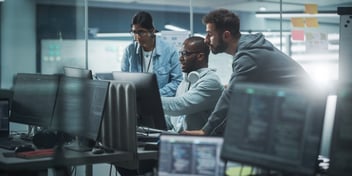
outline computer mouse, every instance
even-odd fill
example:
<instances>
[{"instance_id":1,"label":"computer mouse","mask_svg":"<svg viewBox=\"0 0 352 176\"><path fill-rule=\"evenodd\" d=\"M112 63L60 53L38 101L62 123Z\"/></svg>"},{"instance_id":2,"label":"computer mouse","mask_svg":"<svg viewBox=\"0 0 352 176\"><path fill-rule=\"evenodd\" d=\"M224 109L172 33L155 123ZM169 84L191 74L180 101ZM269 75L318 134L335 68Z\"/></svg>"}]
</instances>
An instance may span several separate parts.
<instances>
[{"instance_id":1,"label":"computer mouse","mask_svg":"<svg viewBox=\"0 0 352 176\"><path fill-rule=\"evenodd\" d=\"M32 145L28 144L29 145L21 145L15 148L14 152L16 153L21 152L34 151L35 150Z\"/></svg>"},{"instance_id":2,"label":"computer mouse","mask_svg":"<svg viewBox=\"0 0 352 176\"><path fill-rule=\"evenodd\" d=\"M104 153L104 149L100 148L93 148L91 152L94 154L100 154Z\"/></svg>"}]
</instances>

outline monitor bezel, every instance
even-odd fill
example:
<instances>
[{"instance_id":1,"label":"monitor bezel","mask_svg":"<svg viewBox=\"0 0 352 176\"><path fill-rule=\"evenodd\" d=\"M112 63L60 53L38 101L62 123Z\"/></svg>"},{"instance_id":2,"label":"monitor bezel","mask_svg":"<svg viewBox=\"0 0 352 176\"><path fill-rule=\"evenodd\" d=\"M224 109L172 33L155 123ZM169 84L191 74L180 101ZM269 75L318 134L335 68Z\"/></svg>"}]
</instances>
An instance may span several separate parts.
<instances>
[{"instance_id":1,"label":"monitor bezel","mask_svg":"<svg viewBox=\"0 0 352 176\"><path fill-rule=\"evenodd\" d=\"M11 108L10 119L9 117L10 122L14 122L22 124L31 125L42 127L46 128L50 126L52 117L54 111L56 100L57 91L58 89L60 76L58 75L41 74L33 73L20 73L16 75L13 88L13 95L12 99ZM36 109L46 110L50 110L49 114L39 116L32 114L22 114L16 110L20 111L22 107L18 104L17 100L18 96L23 96L23 95L18 95L20 91L24 89L24 86L18 85L19 79L33 79L34 81L39 83L39 80L47 79L52 81L52 86L50 90L49 94L42 94L41 96L51 95L51 102L46 101L44 102L38 103L39 99L34 97L32 93L25 95L26 97L22 97L21 103L26 102L25 108L31 108L34 106L41 106ZM32 92L40 93L39 89L33 89ZM48 107L44 107L41 105L48 105ZM49 89L44 89L47 90Z\"/></svg>"},{"instance_id":2,"label":"monitor bezel","mask_svg":"<svg viewBox=\"0 0 352 176\"><path fill-rule=\"evenodd\" d=\"M158 158L158 174L167 176L178 175L207 175L211 174L218 175L226 175L222 172L225 172L226 166L225 162L220 158L220 155L223 143L223 137L215 136L199 136L191 135L169 134L160 134ZM187 161L190 161L190 167L194 168L190 170L191 173L175 173L171 168L172 162L176 162L175 161L174 155L182 154L180 152L176 152L176 153L172 151L171 145L192 145L192 151L190 155L184 157L188 157ZM203 146L208 145L213 145L207 147L212 147L216 146L216 151L215 156L213 156L215 160L211 160L215 165L215 173L196 173L197 164L201 164L202 163L197 163L199 159L204 161L204 158L196 158L203 155L197 156L193 150L201 147L202 144ZM166 171L163 169L161 169L161 165L165 164L169 164L170 170ZM205 151L201 149L200 151L206 153L207 156L211 156L210 155L209 151ZM205 165L209 166L209 158L203 163L208 163ZM165 154L169 156L167 158ZM169 158L172 161L168 161ZM202 166L200 169L204 169Z\"/></svg>"},{"instance_id":3,"label":"monitor bezel","mask_svg":"<svg viewBox=\"0 0 352 176\"><path fill-rule=\"evenodd\" d=\"M7 120L5 123L6 127L4 128L0 127L0 137L7 137L9 136L10 128L10 124L9 126L10 122L9 120L10 116L10 100L11 99L7 98L0 97L0 109L6 111L7 108L7 112L6 114L7 118L8 119L6 119L1 115L3 114L0 114L1 118L0 116L0 126L2 126L3 120ZM5 107L7 104L7 106L6 110Z\"/></svg>"},{"instance_id":4,"label":"monitor bezel","mask_svg":"<svg viewBox=\"0 0 352 176\"><path fill-rule=\"evenodd\" d=\"M344 82L338 83L336 94L336 104L335 109L336 107L331 137L331 141L330 145L328 159L329 157L329 165L327 173L330 176L346 176L351 175L352 168L349 162L351 158L350 154L352 150L350 145L352 140L347 135L351 135L345 130L350 128L350 123L347 119L351 117L345 114L351 113L351 107L347 107L352 105L351 103L349 105L346 101L351 102L352 95L352 83Z\"/></svg>"},{"instance_id":5,"label":"monitor bezel","mask_svg":"<svg viewBox=\"0 0 352 176\"><path fill-rule=\"evenodd\" d=\"M107 95L109 87L109 82L96 80L76 78L74 77L61 77L60 81L60 85L58 89L58 94L57 96L55 109L53 115L52 121L50 127L50 129L69 134L70 135L74 135L81 138L93 141L97 141L99 135L105 108L106 100ZM88 95L95 94L95 90L87 93L87 89L89 86L93 86L93 89L98 87L104 89L101 93L102 97L101 96L101 101L99 101L97 105L100 105L99 110L100 114L93 113L94 107L89 106L91 111L75 114L81 117L80 119L77 119L77 122L85 122L83 116L87 116L91 118L94 117L98 117L96 115L100 116L97 122L89 125L95 125L94 129L93 131L85 126L74 129L69 126L65 125L66 122L70 122L72 116L65 114L70 112L64 113L60 111L65 105L60 104L67 101L65 93L68 87L64 87L63 83L65 82L72 83L72 81L81 85L82 91L83 92L79 92L79 95L84 95L83 98L79 102L83 104L88 102L90 106L91 105L98 102L93 102L93 100L96 100L95 97L88 97ZM70 91L68 95L73 92ZM85 106L88 107L88 105ZM79 123L77 124L83 124Z\"/></svg>"},{"instance_id":6,"label":"monitor bezel","mask_svg":"<svg viewBox=\"0 0 352 176\"><path fill-rule=\"evenodd\" d=\"M89 79L93 79L93 77L92 70L83 68L73 67L65 66L63 67L64 73L64 75L68 77L83 78Z\"/></svg>"},{"instance_id":7,"label":"monitor bezel","mask_svg":"<svg viewBox=\"0 0 352 176\"><path fill-rule=\"evenodd\" d=\"M318 158L320 151L324 119L326 100L326 94L322 91L316 90L313 93L310 88L303 89L297 87L291 88L284 86L264 84L244 83L238 83L232 93L239 92L249 94L252 90L261 89L269 92L264 93L273 96L270 94L277 92L277 96L286 96L285 94L279 95L282 93L290 94L305 97L307 97L307 102L306 117L308 117L305 121L304 131L315 129L315 132L319 134L315 136L314 144L311 144L314 149L312 149L313 153L309 153L309 157L303 159L303 153L298 156L297 160L281 157L281 158L272 156L264 151L260 152L252 152L243 148L239 138L234 136L238 133L231 127L234 122L233 114L229 111L227 115L227 124L224 136L224 143L221 156L224 160L232 161L259 167L269 170L274 170L285 173L290 173L308 175L316 173ZM303 164L309 160L310 166ZM230 102L236 101L235 98L231 98ZM247 109L244 107L238 108L242 110ZM275 124L268 127L272 129ZM236 145L233 141L237 141ZM306 136L303 140L309 137ZM311 118L315 119L314 122ZM306 141L305 145L308 145ZM307 148L304 148L306 152ZM305 129L310 127L310 129Z\"/></svg>"},{"instance_id":8,"label":"monitor bezel","mask_svg":"<svg viewBox=\"0 0 352 176\"><path fill-rule=\"evenodd\" d=\"M133 83L136 89L137 115L137 125L152 128L163 130L167 130L166 121L165 122L164 112L162 108L161 99L159 89L157 82L156 74L148 72L129 72L113 71L112 73L115 81L128 82ZM142 105L147 105L146 108L141 109ZM142 115L147 110L146 116ZM142 98L143 102L140 102ZM144 111L142 113L139 111ZM152 113L152 117L150 116Z\"/></svg>"}]
</instances>

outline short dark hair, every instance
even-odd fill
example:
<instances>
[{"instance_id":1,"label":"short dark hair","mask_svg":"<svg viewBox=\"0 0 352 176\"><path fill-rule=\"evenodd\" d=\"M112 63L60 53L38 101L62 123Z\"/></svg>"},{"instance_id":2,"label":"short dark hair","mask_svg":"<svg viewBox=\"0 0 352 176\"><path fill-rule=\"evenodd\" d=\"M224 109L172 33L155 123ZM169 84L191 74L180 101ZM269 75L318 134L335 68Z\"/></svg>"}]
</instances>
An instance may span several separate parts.
<instances>
[{"instance_id":1,"label":"short dark hair","mask_svg":"<svg viewBox=\"0 0 352 176\"><path fill-rule=\"evenodd\" d=\"M210 49L208 45L204 42L204 38L199 36L192 36L186 39L186 41L188 41L190 43L201 52L205 54L205 58L208 58L209 57Z\"/></svg>"},{"instance_id":2,"label":"short dark hair","mask_svg":"<svg viewBox=\"0 0 352 176\"><path fill-rule=\"evenodd\" d=\"M141 11L139 12L134 15L132 19L131 26L134 25L138 24L139 25L144 28L148 29L149 30L155 29L153 24L153 20L151 14L147 12L143 11Z\"/></svg>"},{"instance_id":3,"label":"short dark hair","mask_svg":"<svg viewBox=\"0 0 352 176\"><path fill-rule=\"evenodd\" d=\"M226 9L219 9L212 11L204 16L202 20L203 24L212 23L215 25L217 31L219 32L230 31L232 35L233 36L238 38L240 35L240 20L238 16L234 13Z\"/></svg>"}]
</instances>

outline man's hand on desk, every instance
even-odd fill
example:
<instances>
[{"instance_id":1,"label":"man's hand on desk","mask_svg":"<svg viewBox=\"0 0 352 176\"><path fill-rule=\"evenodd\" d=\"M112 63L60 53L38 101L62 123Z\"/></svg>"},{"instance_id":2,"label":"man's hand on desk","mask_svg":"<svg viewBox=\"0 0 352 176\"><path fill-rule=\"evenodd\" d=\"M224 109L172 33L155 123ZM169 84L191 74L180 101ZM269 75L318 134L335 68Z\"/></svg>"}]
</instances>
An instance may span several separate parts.
<instances>
[{"instance_id":1,"label":"man's hand on desk","mask_svg":"<svg viewBox=\"0 0 352 176\"><path fill-rule=\"evenodd\" d=\"M187 131L183 131L179 134L190 135L199 135L200 136L205 135L205 132L202 130L193 130L189 131L185 130Z\"/></svg>"}]
</instances>

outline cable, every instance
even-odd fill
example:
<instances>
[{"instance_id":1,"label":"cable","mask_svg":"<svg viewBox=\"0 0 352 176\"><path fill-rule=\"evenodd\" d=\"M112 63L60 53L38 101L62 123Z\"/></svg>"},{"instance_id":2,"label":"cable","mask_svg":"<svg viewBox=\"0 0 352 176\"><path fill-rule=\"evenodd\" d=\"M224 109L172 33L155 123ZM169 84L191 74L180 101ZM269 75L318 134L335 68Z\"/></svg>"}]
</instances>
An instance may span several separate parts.
<instances>
[{"instance_id":1,"label":"cable","mask_svg":"<svg viewBox=\"0 0 352 176\"><path fill-rule=\"evenodd\" d=\"M112 164L110 164L109 175L110 176L111 176L112 170Z\"/></svg>"},{"instance_id":2,"label":"cable","mask_svg":"<svg viewBox=\"0 0 352 176\"><path fill-rule=\"evenodd\" d=\"M242 176L242 173L244 165L242 163L241 165L239 173L239 176Z\"/></svg>"},{"instance_id":3,"label":"cable","mask_svg":"<svg viewBox=\"0 0 352 176\"><path fill-rule=\"evenodd\" d=\"M227 165L228 161L226 159L224 162L223 175L227 176L226 175L226 170L227 172L226 168L227 170Z\"/></svg>"},{"instance_id":4,"label":"cable","mask_svg":"<svg viewBox=\"0 0 352 176\"><path fill-rule=\"evenodd\" d=\"M75 166L71 168L71 172L70 175L76 175L76 167Z\"/></svg>"},{"instance_id":5,"label":"cable","mask_svg":"<svg viewBox=\"0 0 352 176\"><path fill-rule=\"evenodd\" d=\"M254 170L252 166L250 166L250 175L253 175L253 170Z\"/></svg>"}]
</instances>

